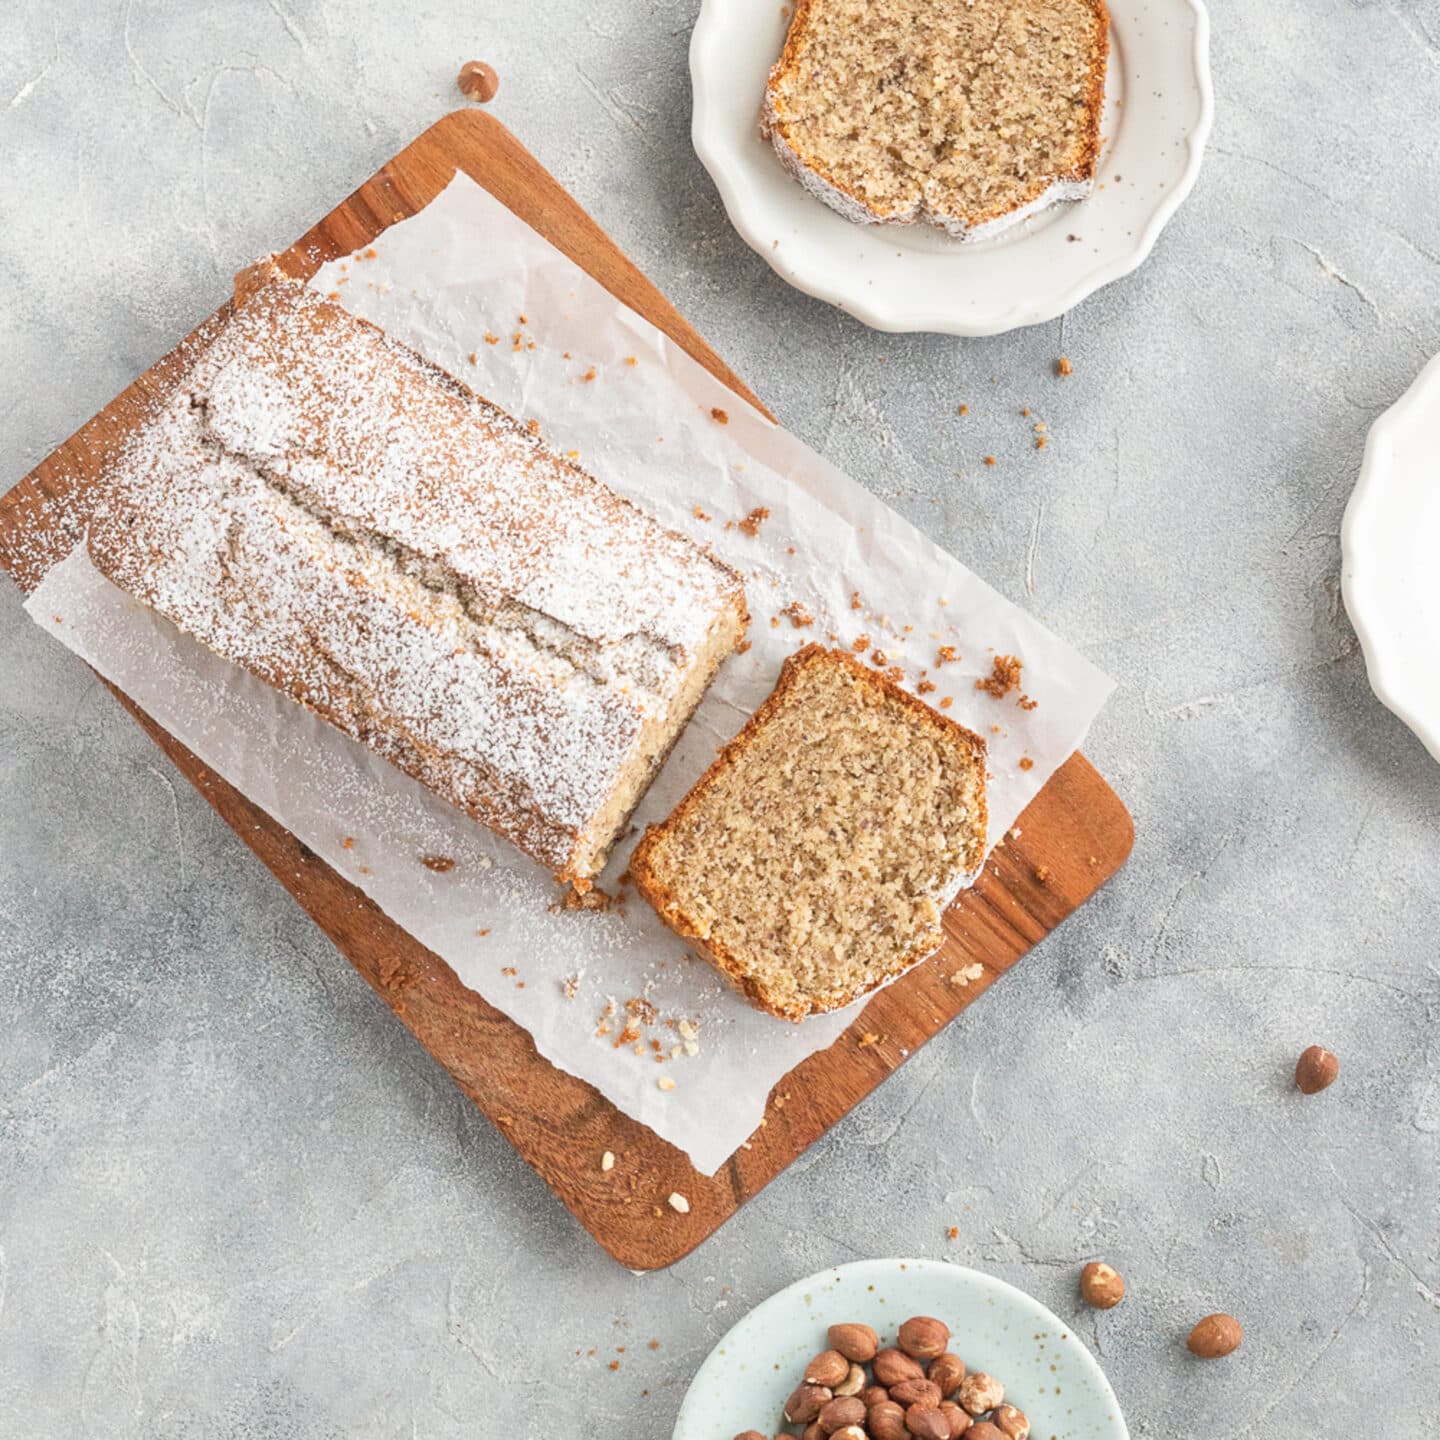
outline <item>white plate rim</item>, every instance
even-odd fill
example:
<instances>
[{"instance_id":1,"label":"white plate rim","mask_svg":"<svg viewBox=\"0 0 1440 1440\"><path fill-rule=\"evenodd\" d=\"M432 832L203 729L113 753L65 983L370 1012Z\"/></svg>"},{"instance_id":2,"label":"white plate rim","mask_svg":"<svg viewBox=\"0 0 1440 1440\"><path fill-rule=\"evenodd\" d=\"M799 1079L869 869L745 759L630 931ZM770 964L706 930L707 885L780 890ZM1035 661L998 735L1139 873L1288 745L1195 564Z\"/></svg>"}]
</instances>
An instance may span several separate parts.
<instances>
[{"instance_id":1,"label":"white plate rim","mask_svg":"<svg viewBox=\"0 0 1440 1440\"><path fill-rule=\"evenodd\" d=\"M1341 584L1345 606L1364 655L1369 683L1377 698L1415 733L1435 760L1440 761L1440 701L1426 697L1415 682L1434 662L1408 648L1382 591L1373 581L1387 565L1385 540L1387 526L1401 523L1401 515L1386 516L1404 482L1395 475L1397 443L1411 425L1425 426L1427 409L1432 417L1440 413L1440 358L1438 354L1429 361L1401 397L1377 418L1368 432L1360 473L1345 512L1341 530L1342 569Z\"/></svg>"},{"instance_id":2,"label":"white plate rim","mask_svg":"<svg viewBox=\"0 0 1440 1440\"><path fill-rule=\"evenodd\" d=\"M1106 1401L1113 1406L1117 1440L1129 1440L1129 1431L1117 1396L1094 1355L1077 1335L1073 1324L1067 1323L1032 1296L994 1275L942 1260L902 1256L854 1261L826 1268L788 1284L751 1308L716 1341L688 1386L678 1412L671 1440L698 1440L687 1421L686 1408L705 1382L709 1368L721 1361L721 1352L733 1344L738 1332L761 1325L765 1311L780 1308L787 1300L842 1278L862 1278L871 1274L882 1274L893 1281L896 1268L937 1273L988 1294L999 1295L1033 1313L1037 1321L1055 1327L1074 1347ZM721 1429L714 1434L722 1440L729 1438Z\"/></svg>"},{"instance_id":3,"label":"white plate rim","mask_svg":"<svg viewBox=\"0 0 1440 1440\"><path fill-rule=\"evenodd\" d=\"M1165 226L1195 185L1213 124L1214 98L1209 59L1210 20L1204 0L1143 0L1148 4L1174 4L1189 14L1193 28L1189 59L1200 112L1183 137L1187 155L1180 173L1162 192L1141 228L1068 283L1047 291L1043 275L1032 282L1037 288L1025 294L1007 293L993 309L946 309L929 290L924 308L880 290L867 293L854 264L826 270L789 265L786 251L770 243L775 226L773 213L749 178L751 166L733 163L726 149L723 109L726 97L734 92L736 78L723 37L723 25L732 19L738 0L703 0L689 48L693 101L691 133L694 149L718 189L728 217L741 237L788 283L851 314L874 329L893 332L947 333L962 336L994 335L1057 318L1098 289L1133 272L1148 257ZM840 219L817 200L807 195L817 225ZM779 163L768 145L763 147L763 164ZM963 264L965 252L957 247L954 258ZM1112 28L1118 6L1111 0Z\"/></svg>"}]
</instances>

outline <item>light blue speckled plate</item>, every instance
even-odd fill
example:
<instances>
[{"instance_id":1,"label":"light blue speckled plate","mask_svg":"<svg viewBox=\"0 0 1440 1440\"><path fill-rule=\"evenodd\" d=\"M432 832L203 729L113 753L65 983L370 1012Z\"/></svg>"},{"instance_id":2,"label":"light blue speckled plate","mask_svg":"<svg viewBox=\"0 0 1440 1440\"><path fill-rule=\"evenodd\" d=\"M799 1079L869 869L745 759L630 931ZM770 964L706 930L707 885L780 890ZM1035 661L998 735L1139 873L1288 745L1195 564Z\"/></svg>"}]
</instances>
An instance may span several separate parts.
<instances>
[{"instance_id":1,"label":"light blue speckled plate","mask_svg":"<svg viewBox=\"0 0 1440 1440\"><path fill-rule=\"evenodd\" d=\"M825 1348L828 1325L849 1321L865 1322L893 1341L896 1328L910 1315L932 1315L950 1325L953 1349L971 1369L992 1373L1006 1386L1006 1398L1030 1418L1032 1440L1129 1440L1116 1397L1097 1363L1068 1327L1031 1297L992 1276L939 1261L886 1259L859 1262L827 1270L787 1287L751 1311L726 1334L699 1370L683 1402L673 1440L728 1440L748 1428L769 1436L780 1432L783 1406L811 1357Z\"/></svg>"}]
</instances>

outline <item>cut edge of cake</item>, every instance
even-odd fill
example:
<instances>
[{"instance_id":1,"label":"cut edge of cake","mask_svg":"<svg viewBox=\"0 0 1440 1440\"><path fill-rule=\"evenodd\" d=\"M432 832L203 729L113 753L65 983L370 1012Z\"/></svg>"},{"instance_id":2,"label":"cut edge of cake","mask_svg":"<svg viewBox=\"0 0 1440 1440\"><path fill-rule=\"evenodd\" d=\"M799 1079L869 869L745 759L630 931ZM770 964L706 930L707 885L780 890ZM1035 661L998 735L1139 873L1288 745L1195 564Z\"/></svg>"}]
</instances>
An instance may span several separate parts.
<instances>
[{"instance_id":1,"label":"cut edge of cake","mask_svg":"<svg viewBox=\"0 0 1440 1440\"><path fill-rule=\"evenodd\" d=\"M794 139L781 88L796 71L805 50L812 13L827 0L796 0L781 55L769 71L761 114L761 133L771 144L784 168L805 190L852 223L863 225L910 225L921 222L940 228L957 240L971 242L989 239L1058 204L1082 201L1093 193L1101 145L1101 126L1109 48L1109 15L1106 0L1074 0L1091 12L1094 34L1085 99L1087 118L1084 143L1076 163L1061 172L1037 177L1022 200L966 215L950 214L932 206L926 199L888 211L879 208L832 169L803 154Z\"/></svg>"},{"instance_id":2,"label":"cut edge of cake","mask_svg":"<svg viewBox=\"0 0 1440 1440\"><path fill-rule=\"evenodd\" d=\"M851 654L815 643L805 646L785 661L775 688L732 741L726 745L665 821L648 827L632 855L627 873L667 926L713 966L756 1007L795 1024L814 1014L841 1009L897 978L937 951L945 939L941 921L945 906L978 875L985 859L988 816L986 793L987 746L983 738L954 721L876 671L861 665ZM755 974L753 965L699 921L674 883L658 874L661 852L678 827L703 805L724 776L742 760L773 719L784 712L806 667L819 664L836 666L873 695L900 708L909 720L932 731L963 754L973 790L964 849L964 862L934 894L934 925L918 942L895 955L882 972L863 984L835 989L822 995L781 996Z\"/></svg>"}]
</instances>

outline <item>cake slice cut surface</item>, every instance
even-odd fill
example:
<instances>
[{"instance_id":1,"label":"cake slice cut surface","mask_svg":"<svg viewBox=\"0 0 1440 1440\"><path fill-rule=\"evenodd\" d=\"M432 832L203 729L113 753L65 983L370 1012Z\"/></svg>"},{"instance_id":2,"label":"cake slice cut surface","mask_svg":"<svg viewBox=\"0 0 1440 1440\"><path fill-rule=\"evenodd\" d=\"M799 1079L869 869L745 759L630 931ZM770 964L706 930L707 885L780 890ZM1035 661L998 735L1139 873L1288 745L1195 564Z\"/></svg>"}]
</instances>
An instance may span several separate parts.
<instances>
[{"instance_id":1,"label":"cake slice cut surface","mask_svg":"<svg viewBox=\"0 0 1440 1440\"><path fill-rule=\"evenodd\" d=\"M811 644L786 661L775 691L663 824L649 828L632 857L629 874L660 916L760 1008L792 1021L849 1004L935 951L942 942L941 916L947 903L983 863L986 833L985 742L844 652Z\"/></svg>"},{"instance_id":2,"label":"cake slice cut surface","mask_svg":"<svg viewBox=\"0 0 1440 1440\"><path fill-rule=\"evenodd\" d=\"M1056 202L1083 198L1091 189L1099 145L1109 28L1104 0L798 0L785 46L767 85L762 125L787 168L824 202L858 223L929 221L962 238L984 238Z\"/></svg>"}]
</instances>

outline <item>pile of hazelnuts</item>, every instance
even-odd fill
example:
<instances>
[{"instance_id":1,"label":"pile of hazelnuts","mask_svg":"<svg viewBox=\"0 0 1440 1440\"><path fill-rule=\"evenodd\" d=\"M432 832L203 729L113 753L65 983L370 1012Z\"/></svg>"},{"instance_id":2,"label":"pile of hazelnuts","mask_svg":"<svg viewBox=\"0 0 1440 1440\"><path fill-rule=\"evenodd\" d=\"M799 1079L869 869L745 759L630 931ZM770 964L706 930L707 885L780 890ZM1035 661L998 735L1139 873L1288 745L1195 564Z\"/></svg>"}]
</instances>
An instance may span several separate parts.
<instances>
[{"instance_id":1,"label":"pile of hazelnuts","mask_svg":"<svg viewBox=\"0 0 1440 1440\"><path fill-rule=\"evenodd\" d=\"M969 1440L1028 1440L1030 1429L1025 1413L1006 1403L1002 1383L984 1372L968 1373L960 1357L949 1350L950 1330L941 1320L917 1315L900 1325L894 1347L882 1348L876 1331L861 1323L843 1323L828 1327L828 1349L813 1357L784 1408L784 1424L803 1427L800 1440L949 1440L964 1435ZM767 1440L753 1429L736 1436L734 1440ZM780 1434L791 1437L797 1432L789 1428Z\"/></svg>"}]
</instances>

